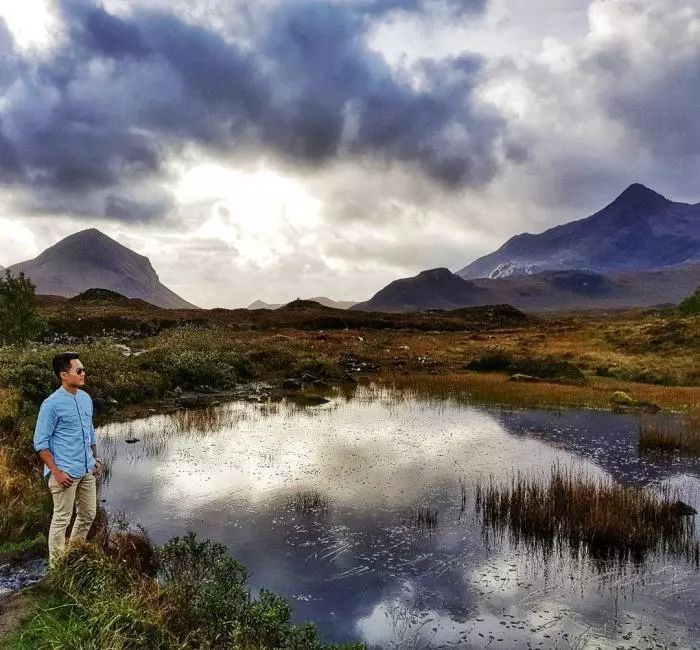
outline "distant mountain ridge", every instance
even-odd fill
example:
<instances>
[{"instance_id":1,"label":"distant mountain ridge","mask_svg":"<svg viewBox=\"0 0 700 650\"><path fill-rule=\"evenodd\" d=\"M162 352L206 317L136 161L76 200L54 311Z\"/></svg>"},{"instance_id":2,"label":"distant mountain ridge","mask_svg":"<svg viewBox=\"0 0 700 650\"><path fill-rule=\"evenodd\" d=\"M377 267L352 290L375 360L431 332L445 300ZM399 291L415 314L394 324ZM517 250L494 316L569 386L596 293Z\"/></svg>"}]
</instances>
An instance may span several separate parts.
<instances>
[{"instance_id":1,"label":"distant mountain ridge","mask_svg":"<svg viewBox=\"0 0 700 650\"><path fill-rule=\"evenodd\" d=\"M12 265L8 268L15 274L23 271L36 286L37 293L71 297L93 288L107 289L131 298L138 298L157 306L167 308L198 308L176 294L161 283L148 258L138 254L93 227L70 235L44 251L34 259Z\"/></svg>"},{"instance_id":2,"label":"distant mountain ridge","mask_svg":"<svg viewBox=\"0 0 700 650\"><path fill-rule=\"evenodd\" d=\"M339 309L349 309L358 303L351 301L336 301L323 296L321 297L312 297L305 300L316 302L324 306ZM248 310L261 309L277 310L290 303L266 303L260 300L256 300L247 307Z\"/></svg>"},{"instance_id":3,"label":"distant mountain ridge","mask_svg":"<svg viewBox=\"0 0 700 650\"><path fill-rule=\"evenodd\" d=\"M490 278L495 279L552 270L587 270L597 272L638 271L656 269L700 262L700 204L674 202L641 184L636 183L630 186L611 203L592 216L551 228L539 234L524 233L511 238L496 251L478 259L456 272L463 279Z\"/></svg>"},{"instance_id":4,"label":"distant mountain ridge","mask_svg":"<svg viewBox=\"0 0 700 650\"><path fill-rule=\"evenodd\" d=\"M605 274L584 270L545 271L537 274L512 276L503 278L484 278L465 280L443 268L423 272L411 278L396 280L382 289L369 300L356 305L353 310L388 312L419 311L429 309L453 309L486 305L505 304L530 312L567 310L612 309L637 306L643 307L680 302L692 293L700 283L700 263L649 271L629 271Z\"/></svg>"}]
</instances>

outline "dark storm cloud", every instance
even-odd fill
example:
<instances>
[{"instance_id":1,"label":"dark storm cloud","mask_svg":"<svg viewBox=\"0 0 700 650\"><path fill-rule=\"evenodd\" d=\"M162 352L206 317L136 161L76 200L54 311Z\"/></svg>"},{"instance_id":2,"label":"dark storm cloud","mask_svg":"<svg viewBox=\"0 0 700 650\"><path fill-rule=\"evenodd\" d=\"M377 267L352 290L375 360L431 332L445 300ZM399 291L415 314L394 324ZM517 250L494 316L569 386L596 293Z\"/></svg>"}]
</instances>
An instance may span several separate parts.
<instances>
[{"instance_id":1,"label":"dark storm cloud","mask_svg":"<svg viewBox=\"0 0 700 650\"><path fill-rule=\"evenodd\" d=\"M138 12L126 17L113 16L100 6L81 0L64 0L61 5L70 38L48 61L17 60L9 75L21 88L5 110L7 126L0 142L0 156L25 169L25 182L43 188L43 196L101 191L105 215L129 219L134 210L117 208L109 196L128 196L132 206L139 203L126 189L136 179L160 179L166 154L191 141L226 154L270 152L302 165L318 165L339 157L354 156L411 164L446 185L482 184L496 172L496 143L501 123L496 115L477 112L472 93L482 63L476 58L448 60L399 74L365 44L365 33L374 14L390 10L391 2L360 3L359 7L311 1L282 3L271 10L254 42L255 50L246 50L213 32L162 12ZM418 90L408 75L421 74L424 82ZM450 3L476 11L480 2ZM412 1L405 8L417 10L425 3Z\"/></svg>"},{"instance_id":2,"label":"dark storm cloud","mask_svg":"<svg viewBox=\"0 0 700 650\"><path fill-rule=\"evenodd\" d=\"M124 221L149 221L162 218L165 215L173 208L173 202L170 196L161 197L161 199L152 201L137 201L123 196L119 196L112 194L108 194L105 198L105 207L104 216L117 220Z\"/></svg>"}]
</instances>

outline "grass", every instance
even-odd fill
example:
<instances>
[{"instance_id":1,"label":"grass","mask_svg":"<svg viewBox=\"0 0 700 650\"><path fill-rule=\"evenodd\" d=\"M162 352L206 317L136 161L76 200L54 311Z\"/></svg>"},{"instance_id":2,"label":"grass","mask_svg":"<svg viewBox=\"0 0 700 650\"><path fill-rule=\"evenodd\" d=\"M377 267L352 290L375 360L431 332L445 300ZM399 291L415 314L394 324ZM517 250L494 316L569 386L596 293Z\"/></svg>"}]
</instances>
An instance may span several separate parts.
<instances>
[{"instance_id":1,"label":"grass","mask_svg":"<svg viewBox=\"0 0 700 650\"><path fill-rule=\"evenodd\" d=\"M655 418L640 422L639 445L640 452L652 452L675 453L688 456L700 456L700 411L695 411L687 414L682 420L663 418Z\"/></svg>"},{"instance_id":2,"label":"grass","mask_svg":"<svg viewBox=\"0 0 700 650\"><path fill-rule=\"evenodd\" d=\"M513 544L525 546L549 554L566 546L574 556L588 556L598 560L641 563L651 555L670 554L683 557L696 567L700 566L700 543L696 538L692 517L684 516L676 493L667 488L659 491L621 485L606 477L594 477L579 473L572 467L564 468L556 463L547 476L526 476L519 472L512 475L509 482L499 483L492 478L478 483L476 489L475 508L487 537L501 539L507 533Z\"/></svg>"},{"instance_id":3,"label":"grass","mask_svg":"<svg viewBox=\"0 0 700 650\"><path fill-rule=\"evenodd\" d=\"M420 531L432 531L438 528L438 510L429 506L421 505L422 506L409 507L405 519L405 524Z\"/></svg>"},{"instance_id":4,"label":"grass","mask_svg":"<svg viewBox=\"0 0 700 650\"><path fill-rule=\"evenodd\" d=\"M328 511L332 504L331 498L316 489L299 489L292 493L287 500L287 507L291 509L306 514Z\"/></svg>"},{"instance_id":5,"label":"grass","mask_svg":"<svg viewBox=\"0 0 700 650\"><path fill-rule=\"evenodd\" d=\"M45 586L35 592L35 614L25 620L6 642L11 650L37 650L61 648L84 650L140 648L169 649L236 647L244 649L285 648L292 650L329 650L340 647L323 643L312 624L295 625L291 623L291 610L286 601L264 589L254 598L246 584L247 576L245 568L229 556L225 546L197 539L194 533L173 539L157 549L141 534L132 532L133 537L141 537L140 552L147 548L156 551L153 575L138 568L144 564L132 560L127 563L94 543L71 545L50 575ZM342 647L358 649L365 646L352 644Z\"/></svg>"},{"instance_id":6,"label":"grass","mask_svg":"<svg viewBox=\"0 0 700 650\"><path fill-rule=\"evenodd\" d=\"M448 399L461 404L480 404L526 408L586 408L607 409L614 408L611 397L615 391L622 390L634 396L636 401L662 405L669 410L684 411L697 408L700 404L700 387L673 387L623 383L618 380L607 378L592 378L584 385L542 382L530 383L511 382L501 373L470 372L435 375L414 373L410 375L398 374L386 374L379 377L385 384L401 390L407 399L428 399L441 400Z\"/></svg>"}]
</instances>

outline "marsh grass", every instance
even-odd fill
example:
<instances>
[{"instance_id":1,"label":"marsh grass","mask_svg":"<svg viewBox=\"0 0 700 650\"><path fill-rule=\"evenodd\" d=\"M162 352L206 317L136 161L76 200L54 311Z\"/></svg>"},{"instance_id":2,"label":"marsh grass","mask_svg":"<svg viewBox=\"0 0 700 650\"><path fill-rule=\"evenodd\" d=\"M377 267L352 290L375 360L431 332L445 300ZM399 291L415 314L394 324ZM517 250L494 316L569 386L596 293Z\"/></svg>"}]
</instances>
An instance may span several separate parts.
<instances>
[{"instance_id":1,"label":"marsh grass","mask_svg":"<svg viewBox=\"0 0 700 650\"><path fill-rule=\"evenodd\" d=\"M665 453L676 453L687 456L700 456L700 410L686 414L682 419L676 418L665 418L657 417L640 422L639 439L639 448L642 453L656 452Z\"/></svg>"},{"instance_id":2,"label":"marsh grass","mask_svg":"<svg viewBox=\"0 0 700 650\"><path fill-rule=\"evenodd\" d=\"M548 476L529 476L517 471L507 482L498 482L492 477L476 484L475 507L486 539L502 540L506 534L514 545L540 551L546 556L568 549L573 556L588 556L596 560L641 563L652 555L671 555L684 558L698 568L700 561L700 543L696 538L693 518L682 514L677 492L667 487L656 490L621 485L606 477L592 477L573 468L554 464Z\"/></svg>"},{"instance_id":3,"label":"marsh grass","mask_svg":"<svg viewBox=\"0 0 700 650\"><path fill-rule=\"evenodd\" d=\"M297 512L305 514L327 512L331 507L333 502L331 498L317 489L297 489L287 497L287 507Z\"/></svg>"},{"instance_id":4,"label":"marsh grass","mask_svg":"<svg viewBox=\"0 0 700 650\"><path fill-rule=\"evenodd\" d=\"M404 518L405 525L416 529L420 532L433 531L438 528L438 509L425 505L418 505L409 507Z\"/></svg>"},{"instance_id":5,"label":"marsh grass","mask_svg":"<svg viewBox=\"0 0 700 650\"><path fill-rule=\"evenodd\" d=\"M697 409L700 405L700 387L659 386L644 384L627 384L611 378L590 378L586 385L542 382L528 383L509 382L503 374L495 373L472 372L437 375L420 374L404 375L382 375L377 380L385 386L399 389L407 400L432 401L450 400L454 403L469 405L478 404L524 408L588 408L609 409L611 405L610 397L617 390L628 392L639 402L661 405L670 409L682 411Z\"/></svg>"}]
</instances>

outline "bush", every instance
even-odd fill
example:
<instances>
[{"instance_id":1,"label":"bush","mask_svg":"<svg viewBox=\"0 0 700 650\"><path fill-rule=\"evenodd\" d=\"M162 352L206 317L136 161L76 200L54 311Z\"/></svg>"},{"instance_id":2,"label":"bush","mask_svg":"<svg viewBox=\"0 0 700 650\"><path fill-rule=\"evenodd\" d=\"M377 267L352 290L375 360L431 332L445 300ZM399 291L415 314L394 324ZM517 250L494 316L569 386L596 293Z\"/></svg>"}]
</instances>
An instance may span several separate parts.
<instances>
[{"instance_id":1,"label":"bush","mask_svg":"<svg viewBox=\"0 0 700 650\"><path fill-rule=\"evenodd\" d=\"M700 288L699 286L693 294L680 303L679 308L680 312L685 315L695 315L700 314Z\"/></svg>"},{"instance_id":2,"label":"bush","mask_svg":"<svg viewBox=\"0 0 700 650\"><path fill-rule=\"evenodd\" d=\"M39 314L34 284L21 271L18 277L13 277L10 270L6 268L4 278L0 276L0 344L23 343L36 338L46 329L46 322Z\"/></svg>"},{"instance_id":3,"label":"bush","mask_svg":"<svg viewBox=\"0 0 700 650\"><path fill-rule=\"evenodd\" d=\"M337 647L320 643L315 625L309 624L298 626L291 625L292 610L284 599L263 589L258 599L252 598L245 583L247 575L244 567L228 555L225 546L206 540L198 540L193 532L181 538L173 538L156 553L160 566L159 581L132 569L105 554L98 545L91 543L70 545L50 574L46 587L61 602L50 611L41 612L25 626L19 647L46 648L71 647L83 649L120 648L274 648L290 650L330 650ZM365 647L352 644L348 649Z\"/></svg>"}]
</instances>

